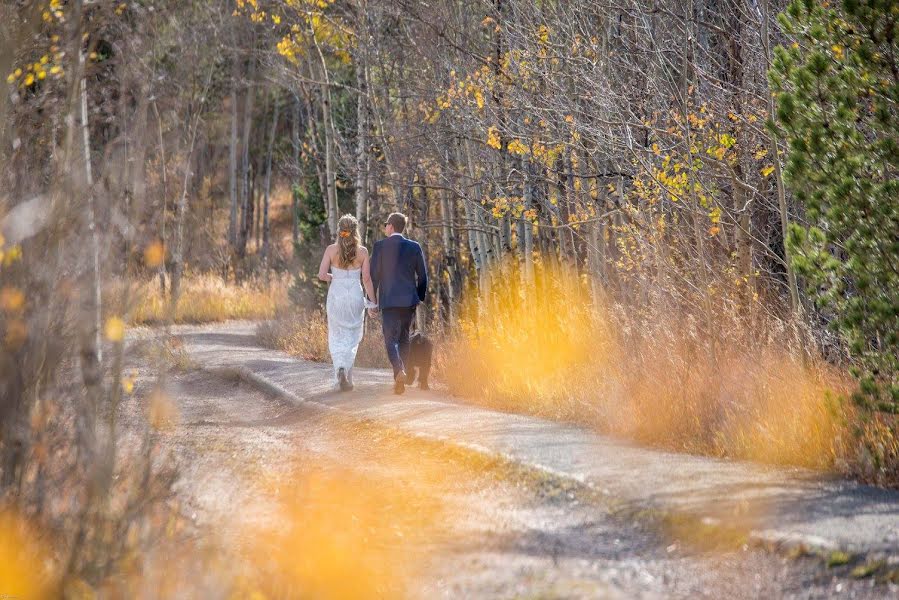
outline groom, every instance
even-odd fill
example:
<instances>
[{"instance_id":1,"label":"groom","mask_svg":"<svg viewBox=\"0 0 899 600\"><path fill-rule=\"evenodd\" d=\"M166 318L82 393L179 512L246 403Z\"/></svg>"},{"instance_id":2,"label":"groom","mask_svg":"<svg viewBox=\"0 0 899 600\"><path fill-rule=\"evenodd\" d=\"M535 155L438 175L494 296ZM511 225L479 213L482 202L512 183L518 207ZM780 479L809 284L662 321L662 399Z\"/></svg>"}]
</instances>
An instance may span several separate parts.
<instances>
[{"instance_id":1,"label":"groom","mask_svg":"<svg viewBox=\"0 0 899 600\"><path fill-rule=\"evenodd\" d=\"M369 274L377 297L378 309L370 309L370 315L374 316L379 308L382 313L382 327L386 350L394 372L394 394L404 393L406 380L405 363L408 359L410 330L417 305L425 300L428 282L424 256L421 246L403 235L407 221L406 216L400 213L391 213L383 224L386 238L375 243L369 263Z\"/></svg>"}]
</instances>

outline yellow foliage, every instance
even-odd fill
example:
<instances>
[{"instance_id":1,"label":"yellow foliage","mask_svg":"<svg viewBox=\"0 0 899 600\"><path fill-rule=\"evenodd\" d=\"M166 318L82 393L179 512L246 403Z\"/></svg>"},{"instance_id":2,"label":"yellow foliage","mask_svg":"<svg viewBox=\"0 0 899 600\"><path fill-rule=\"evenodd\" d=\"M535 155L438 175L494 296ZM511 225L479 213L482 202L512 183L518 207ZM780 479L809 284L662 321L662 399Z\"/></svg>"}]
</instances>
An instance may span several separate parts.
<instances>
[{"instance_id":1,"label":"yellow foliage","mask_svg":"<svg viewBox=\"0 0 899 600\"><path fill-rule=\"evenodd\" d=\"M120 342L124 339L125 328L125 324L123 320L116 316L107 318L104 329L104 334L107 340L115 343Z\"/></svg>"},{"instance_id":2,"label":"yellow foliage","mask_svg":"<svg viewBox=\"0 0 899 600\"><path fill-rule=\"evenodd\" d=\"M0 291L0 309L6 312L18 312L24 307L25 297L22 291L15 287L11 286L5 286Z\"/></svg>"},{"instance_id":3,"label":"yellow foliage","mask_svg":"<svg viewBox=\"0 0 899 600\"><path fill-rule=\"evenodd\" d=\"M501 149L502 145L500 136L498 128L495 126L490 126L488 129L488 136L486 141L487 145L496 149Z\"/></svg>"},{"instance_id":4,"label":"yellow foliage","mask_svg":"<svg viewBox=\"0 0 899 600\"><path fill-rule=\"evenodd\" d=\"M49 598L55 579L54 573L48 571L51 555L42 542L38 531L25 520L12 512L7 511L0 514L0 588L5 596L11 598Z\"/></svg>"},{"instance_id":5,"label":"yellow foliage","mask_svg":"<svg viewBox=\"0 0 899 600\"><path fill-rule=\"evenodd\" d=\"M165 249L162 243L157 240L147 246L144 251L144 261L147 266L151 268L155 268L162 264L165 256Z\"/></svg>"},{"instance_id":6,"label":"yellow foliage","mask_svg":"<svg viewBox=\"0 0 899 600\"><path fill-rule=\"evenodd\" d=\"M520 155L525 155L529 153L529 147L523 142L519 139L513 139L507 144L507 148L510 153Z\"/></svg>"},{"instance_id":7,"label":"yellow foliage","mask_svg":"<svg viewBox=\"0 0 899 600\"><path fill-rule=\"evenodd\" d=\"M714 312L715 326L728 334L716 338L714 353L708 331L666 304L641 308L638 299L625 299L622 305L606 305L601 291L592 295L590 282L579 278L574 269L537 262L534 281L528 283L516 265L501 265L489 274L479 295L468 295L459 332L448 344L439 364L452 390L486 405L598 425L603 430L671 448L821 468L832 468L842 440L849 439L839 411L825 400L831 391L846 390L846 380L831 372L824 361L803 362L802 351L780 324L744 320L726 296L724 279L699 293L709 295L695 300L696 306L709 305ZM625 240L620 252L640 252L638 247Z\"/></svg>"}]
</instances>

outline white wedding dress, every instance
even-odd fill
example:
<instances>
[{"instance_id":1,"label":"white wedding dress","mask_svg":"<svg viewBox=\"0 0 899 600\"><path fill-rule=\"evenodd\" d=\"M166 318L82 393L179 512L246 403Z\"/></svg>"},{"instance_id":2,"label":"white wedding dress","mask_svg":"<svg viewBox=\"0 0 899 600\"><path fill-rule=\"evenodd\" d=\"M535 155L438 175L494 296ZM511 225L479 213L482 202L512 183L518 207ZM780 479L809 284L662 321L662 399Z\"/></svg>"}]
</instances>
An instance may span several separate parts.
<instances>
[{"instance_id":1,"label":"white wedding dress","mask_svg":"<svg viewBox=\"0 0 899 600\"><path fill-rule=\"evenodd\" d=\"M365 301L361 280L361 269L341 269L331 265L332 280L328 290L326 305L328 328L329 349L334 369L334 379L336 384L339 369L344 367L348 381L352 384L352 370L359 345L363 337Z\"/></svg>"}]
</instances>

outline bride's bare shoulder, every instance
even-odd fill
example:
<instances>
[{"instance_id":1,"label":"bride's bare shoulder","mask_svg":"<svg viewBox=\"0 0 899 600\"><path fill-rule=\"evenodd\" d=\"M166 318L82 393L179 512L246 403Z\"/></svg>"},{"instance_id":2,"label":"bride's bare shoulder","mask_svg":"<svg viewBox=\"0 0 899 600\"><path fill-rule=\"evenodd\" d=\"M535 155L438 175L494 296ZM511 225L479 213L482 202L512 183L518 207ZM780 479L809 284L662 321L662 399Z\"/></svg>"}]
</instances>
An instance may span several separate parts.
<instances>
[{"instance_id":1,"label":"bride's bare shoulder","mask_svg":"<svg viewBox=\"0 0 899 600\"><path fill-rule=\"evenodd\" d=\"M357 249L357 253L361 256L367 256L369 253L368 249L363 245L359 245Z\"/></svg>"}]
</instances>

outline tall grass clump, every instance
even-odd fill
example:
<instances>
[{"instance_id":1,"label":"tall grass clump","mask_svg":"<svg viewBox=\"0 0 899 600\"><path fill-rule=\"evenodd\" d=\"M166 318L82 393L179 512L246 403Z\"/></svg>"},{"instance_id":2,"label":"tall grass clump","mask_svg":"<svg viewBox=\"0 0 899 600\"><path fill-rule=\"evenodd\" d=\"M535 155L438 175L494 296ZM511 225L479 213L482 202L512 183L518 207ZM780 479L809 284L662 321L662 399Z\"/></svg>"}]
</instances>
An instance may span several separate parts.
<instances>
[{"instance_id":1,"label":"tall grass clump","mask_svg":"<svg viewBox=\"0 0 899 600\"><path fill-rule=\"evenodd\" d=\"M543 262L529 280L516 264L504 265L491 274L479 293L469 293L458 329L439 354L440 371L453 392L500 409L525 412L587 424L607 432L669 449L825 469L858 467L858 458L849 451L854 414L838 399L848 388L848 376L815 355L788 324L758 310L745 312L722 296L703 298L703 318L648 291L635 300L615 301L602 288L565 266Z\"/></svg>"},{"instance_id":2,"label":"tall grass clump","mask_svg":"<svg viewBox=\"0 0 899 600\"><path fill-rule=\"evenodd\" d=\"M273 318L279 308L287 303L288 279L283 277L272 277L267 281L260 277L238 283L226 282L219 276L209 273L185 275L174 315L174 322L196 324L236 319L256 320ZM163 293L156 280L139 284L129 295L134 304L131 310L132 322L136 324L157 324L165 321L168 315L170 300L168 294ZM121 306L124 291L122 284L109 285L109 306Z\"/></svg>"}]
</instances>

